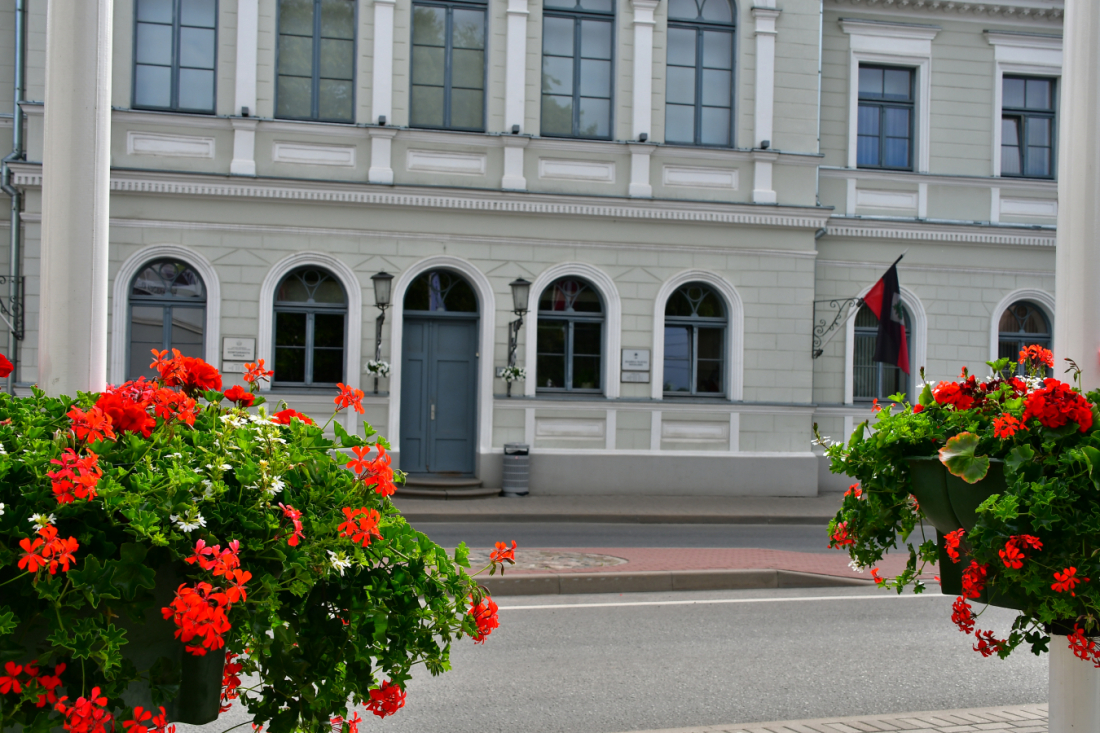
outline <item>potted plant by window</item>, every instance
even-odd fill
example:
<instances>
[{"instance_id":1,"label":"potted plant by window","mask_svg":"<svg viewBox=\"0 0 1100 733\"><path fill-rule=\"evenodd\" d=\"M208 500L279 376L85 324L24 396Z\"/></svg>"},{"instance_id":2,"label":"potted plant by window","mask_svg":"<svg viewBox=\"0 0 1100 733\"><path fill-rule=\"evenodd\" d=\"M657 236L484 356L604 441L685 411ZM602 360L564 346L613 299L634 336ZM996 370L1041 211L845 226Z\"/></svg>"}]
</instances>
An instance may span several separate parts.
<instances>
[{"instance_id":1,"label":"potted plant by window","mask_svg":"<svg viewBox=\"0 0 1100 733\"><path fill-rule=\"evenodd\" d=\"M1073 653L1100 666L1100 590L1092 579L1100 576L1100 391L1083 394L1071 384L1046 376L1054 366L1051 351L1031 345L1021 352L1019 366L1006 358L988 363L992 375L980 380L964 368L959 380L920 385L916 403L906 402L903 394L891 396L891 405L874 405L874 422L859 425L845 445L816 435L831 462L831 470L855 478L830 526L831 546L847 549L857 570L869 568L877 584L901 591L906 585L923 592L926 566L936 562L943 592L957 595L951 619L963 633L975 635L974 651L1004 658L1025 641L1036 655L1047 650L1051 634L1066 635ZM982 630L980 616L971 601L1015 608L1019 613L1013 626L998 636L993 629ZM910 560L900 576L881 578L874 565L895 546L908 546ZM1074 384L1079 382L1079 368L1067 359ZM935 528L935 538L926 534L925 521Z\"/></svg>"},{"instance_id":2,"label":"potted plant by window","mask_svg":"<svg viewBox=\"0 0 1100 733\"><path fill-rule=\"evenodd\" d=\"M406 523L389 499L401 477L391 468L387 442L367 426L364 437L352 436L330 418L335 440L306 416L285 407L267 413L257 389L271 374L262 363L247 365L248 390L235 386L223 391L220 373L199 359L155 351L156 381L143 378L97 393L52 399L36 388L26 399L0 394L0 729L103 732L121 725L128 733L167 732L170 720L198 724L211 721L240 698L257 725L278 733L301 729L356 732L360 717L346 715L349 705L361 704L383 718L401 708L412 666L421 663L434 675L448 669L451 644L466 635L481 643L497 626L497 606L470 576L464 544L451 555ZM335 410L362 410L363 393L340 384ZM512 550L497 550L490 567L513 561ZM259 682L247 689L240 686L244 674Z\"/></svg>"}]
</instances>

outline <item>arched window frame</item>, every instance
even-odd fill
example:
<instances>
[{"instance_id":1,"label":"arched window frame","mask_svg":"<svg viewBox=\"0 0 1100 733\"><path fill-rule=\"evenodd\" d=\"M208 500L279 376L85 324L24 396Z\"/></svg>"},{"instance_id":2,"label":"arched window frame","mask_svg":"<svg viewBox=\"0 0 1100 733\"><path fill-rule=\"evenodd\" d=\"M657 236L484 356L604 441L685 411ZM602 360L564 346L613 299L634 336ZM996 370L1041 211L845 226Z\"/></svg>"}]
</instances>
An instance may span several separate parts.
<instances>
[{"instance_id":1,"label":"arched window frame","mask_svg":"<svg viewBox=\"0 0 1100 733\"><path fill-rule=\"evenodd\" d=\"M532 303L538 311L540 325L538 330L532 331L531 336L536 342L536 393L603 394L605 385L601 383L595 388L584 388L574 384L574 371L577 357L591 357L590 353L577 355L575 332L578 326L584 324L600 324L599 366L598 371L601 381L605 372L603 362L608 357L604 352L606 321L606 306L603 298L598 289L590 282L582 278L567 275L552 282L536 295ZM562 358L564 362L563 387L549 387L539 384L538 363L538 335L544 323L559 323L565 325L565 333ZM600 301L600 312L566 310L559 311L555 310L546 311L541 308L541 301L544 295L563 281L577 282L584 288L591 289Z\"/></svg>"},{"instance_id":2,"label":"arched window frame","mask_svg":"<svg viewBox=\"0 0 1100 733\"><path fill-rule=\"evenodd\" d=\"M667 117L669 108L668 93L666 88L665 115L665 142L674 145L685 145L723 147L734 147L737 110L737 97L736 93L738 40L737 33L738 8L736 0L725 0L730 4L731 18L729 22L705 20L699 15L693 20L686 20L669 17L667 22L669 30L678 29L694 30L696 37L695 44L696 58L695 63L694 128L692 142L669 139ZM703 72L705 68L716 68L704 66L704 34L706 30L731 33L730 77L731 76L729 92L730 96L728 138L725 144L703 142L701 114L703 107L712 105L704 105L701 95L704 87ZM668 68L670 64L666 56L666 79L669 75ZM672 66L684 66L681 64L672 64ZM705 0L712 3L717 0Z\"/></svg>"},{"instance_id":3,"label":"arched window frame","mask_svg":"<svg viewBox=\"0 0 1100 733\"><path fill-rule=\"evenodd\" d=\"M160 308L162 312L162 343L152 347L161 350L173 349L178 342L173 335L176 320L174 312L177 308L184 310L202 310L202 335L203 342L200 348L200 358L205 355L205 316L207 293L206 286L198 272L186 263L174 258L160 258L150 261L130 279L130 284L128 288L127 321L128 326L126 363L127 379L137 379L144 373L148 377L156 373L144 368L135 373L134 362L142 364L153 359L151 354L133 354L135 308ZM187 299L175 297L167 293L161 296L149 295L134 295L134 289L138 278L146 269L165 264L181 265L198 279L202 290L201 298ZM164 311L165 307L172 309L173 315L169 317ZM195 356L192 352L184 356ZM163 272L160 275L163 282Z\"/></svg>"},{"instance_id":4,"label":"arched window frame","mask_svg":"<svg viewBox=\"0 0 1100 733\"><path fill-rule=\"evenodd\" d=\"M875 376L876 394L869 397L864 395L857 398L854 396L855 378L855 372L854 353L853 355L853 401L858 399L861 403L875 399L884 400L894 392L888 392L882 389L882 381L885 375L885 370L892 367L881 362L871 362L877 367ZM903 385L900 391L911 397L911 387L918 383L913 377L920 377L910 368L910 374L900 372ZM874 327L862 327L857 324L853 325L853 341L861 335L868 336L873 331L877 338L879 320L876 318ZM905 316L906 342L912 339L912 319L907 308L903 305ZM860 314L865 311L872 316L873 314L868 307L864 306L858 309L852 321L857 321Z\"/></svg>"},{"instance_id":5,"label":"arched window frame","mask_svg":"<svg viewBox=\"0 0 1100 733\"><path fill-rule=\"evenodd\" d=\"M344 383L347 375L347 362L343 360L340 377L335 380L322 382L314 381L314 369L317 349L327 347L318 347L315 342L315 318L320 315L343 315L343 351L348 349L348 328L350 317L348 306L347 290L336 276L326 268L308 265L304 265L285 274L276 287L276 298L273 303L273 358L269 367L275 371L271 384L273 388L296 389L332 388L338 383ZM285 376L281 379L276 365L279 346L278 334L280 314L301 314L306 315L303 374L303 381L298 382L286 380ZM280 285L292 278L299 278L311 272L330 279L342 287L345 302L338 304L309 301L278 301L277 296Z\"/></svg>"},{"instance_id":6,"label":"arched window frame","mask_svg":"<svg viewBox=\"0 0 1100 733\"><path fill-rule=\"evenodd\" d=\"M905 307L911 319L910 328L911 339L907 341L910 358L910 384L916 385L920 368L926 364L927 344L927 315L922 303L916 294L902 286L899 293L901 302ZM855 312L847 320L845 326L845 360L844 405L854 405L854 357L855 335ZM863 298L872 288L873 284L864 288L857 297Z\"/></svg>"},{"instance_id":7,"label":"arched window frame","mask_svg":"<svg viewBox=\"0 0 1100 733\"><path fill-rule=\"evenodd\" d=\"M723 398L728 391L727 381L728 339L729 307L718 291L708 283L693 281L682 285L672 292L666 302L663 326L665 333L665 355L668 351L667 338L667 330L670 325L691 328L692 342L689 352L689 383L692 387L686 392L664 390L664 378L661 385L664 396L674 398L682 396ZM716 392L700 392L696 383L699 357L698 348L699 328L720 328L722 340L720 351L719 371L721 375L722 389ZM723 313L721 317L699 316L696 312L689 316L670 316L667 312L669 299L676 293L693 286L706 288L720 303Z\"/></svg>"},{"instance_id":8,"label":"arched window frame","mask_svg":"<svg viewBox=\"0 0 1100 733\"><path fill-rule=\"evenodd\" d=\"M690 282L701 282L714 288L723 299L727 309L726 348L726 390L723 396L732 401L743 400L744 330L744 305L739 293L729 282L709 271L692 269L684 271L669 279L662 285L655 299L653 324L663 323L667 301L676 290ZM664 328L654 328L651 362L651 397L655 400L664 400Z\"/></svg>"},{"instance_id":9,"label":"arched window frame","mask_svg":"<svg viewBox=\"0 0 1100 733\"><path fill-rule=\"evenodd\" d=\"M604 313L602 376L604 397L613 399L619 397L621 365L620 350L622 321L621 298L613 280L601 270L586 263L573 262L560 264L547 269L536 277L530 289L530 308L524 332L525 346L524 351L527 376L524 385L524 395L532 397L536 395L537 336L539 317L537 303L544 289L562 277L570 276L585 280L592 284L603 299ZM592 392L593 397L599 396Z\"/></svg>"},{"instance_id":10,"label":"arched window frame","mask_svg":"<svg viewBox=\"0 0 1100 733\"><path fill-rule=\"evenodd\" d=\"M204 332L204 360L215 366L219 365L221 335L220 330L220 280L212 264L196 251L175 244L159 244L143 248L132 254L121 266L115 276L112 288L111 342L110 380L114 385L126 381L126 362L129 339L129 293L134 277L148 264L156 260L173 259L185 263L199 274L206 289L206 312Z\"/></svg>"},{"instance_id":11,"label":"arched window frame","mask_svg":"<svg viewBox=\"0 0 1100 733\"><path fill-rule=\"evenodd\" d=\"M1014 303L1021 301L1027 301L1039 307L1044 313L1051 330L1051 338L1050 347L1053 351L1056 345L1054 336L1055 324L1054 316L1055 310L1055 298L1049 293L1042 290L1029 288L1015 290L1008 293L996 304L991 312L990 325L989 360L998 360L1000 338L999 325L1000 318L1006 309Z\"/></svg>"}]
</instances>

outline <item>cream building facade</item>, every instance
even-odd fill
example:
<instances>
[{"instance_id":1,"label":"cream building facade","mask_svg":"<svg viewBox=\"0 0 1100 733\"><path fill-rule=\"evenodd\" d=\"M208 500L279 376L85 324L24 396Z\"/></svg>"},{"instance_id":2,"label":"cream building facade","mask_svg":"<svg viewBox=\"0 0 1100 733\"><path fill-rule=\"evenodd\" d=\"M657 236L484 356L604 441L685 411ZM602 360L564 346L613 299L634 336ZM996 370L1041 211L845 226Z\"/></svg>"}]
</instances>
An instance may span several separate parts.
<instances>
[{"instance_id":1,"label":"cream building facade","mask_svg":"<svg viewBox=\"0 0 1100 733\"><path fill-rule=\"evenodd\" d=\"M949 378L1026 342L1050 343L1053 334L1057 151L1062 4L1048 0L936 3L917 0L760 0L758 5L717 0L114 0L109 381L140 376L149 347L175 346L220 365L231 379L249 353L277 368L269 398L323 418L337 381L368 391L362 418L391 440L400 465L422 484L500 486L504 444L530 444L534 493L811 495L838 487L810 446L812 423L839 439L870 414L870 399L912 389L923 366L929 379ZM25 147L10 163L12 185L21 197L17 267L25 282L16 379L23 388L36 380L46 1L0 0L0 109L15 108L17 6L23 11L25 85L18 106ZM843 302L863 294L903 251L899 272L911 354L910 376L872 363L874 317L853 309L825 334ZM513 280L533 283L516 354L527 375L508 395L497 370L507 364ZM375 352L375 273L394 274L380 352L392 368L375 395L366 364Z\"/></svg>"}]
</instances>

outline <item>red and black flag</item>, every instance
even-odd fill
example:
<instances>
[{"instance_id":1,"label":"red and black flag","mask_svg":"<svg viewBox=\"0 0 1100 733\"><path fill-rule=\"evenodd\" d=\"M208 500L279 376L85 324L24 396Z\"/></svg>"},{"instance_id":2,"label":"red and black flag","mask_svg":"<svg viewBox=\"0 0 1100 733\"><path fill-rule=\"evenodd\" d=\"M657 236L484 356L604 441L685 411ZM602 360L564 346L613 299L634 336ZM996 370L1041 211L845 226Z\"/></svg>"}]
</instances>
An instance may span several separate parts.
<instances>
[{"instance_id":1,"label":"red and black flag","mask_svg":"<svg viewBox=\"0 0 1100 733\"><path fill-rule=\"evenodd\" d=\"M898 367L908 375L910 371L905 322L900 299L900 289L897 272L897 265L901 258L900 256L863 298L863 302L879 319L875 353L873 357L873 361L886 363Z\"/></svg>"}]
</instances>

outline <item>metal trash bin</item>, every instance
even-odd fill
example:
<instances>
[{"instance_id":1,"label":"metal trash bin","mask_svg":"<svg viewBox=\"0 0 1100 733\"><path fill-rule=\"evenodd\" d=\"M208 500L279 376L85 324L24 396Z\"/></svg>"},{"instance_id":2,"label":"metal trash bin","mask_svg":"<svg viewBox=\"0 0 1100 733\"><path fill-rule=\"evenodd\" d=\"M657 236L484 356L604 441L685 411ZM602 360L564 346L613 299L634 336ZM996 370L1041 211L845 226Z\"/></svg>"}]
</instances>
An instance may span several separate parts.
<instances>
[{"instance_id":1,"label":"metal trash bin","mask_svg":"<svg viewBox=\"0 0 1100 733\"><path fill-rule=\"evenodd\" d=\"M529 482L530 464L529 445L520 443L505 443L504 448L502 490L504 496L527 496L529 492Z\"/></svg>"}]
</instances>

